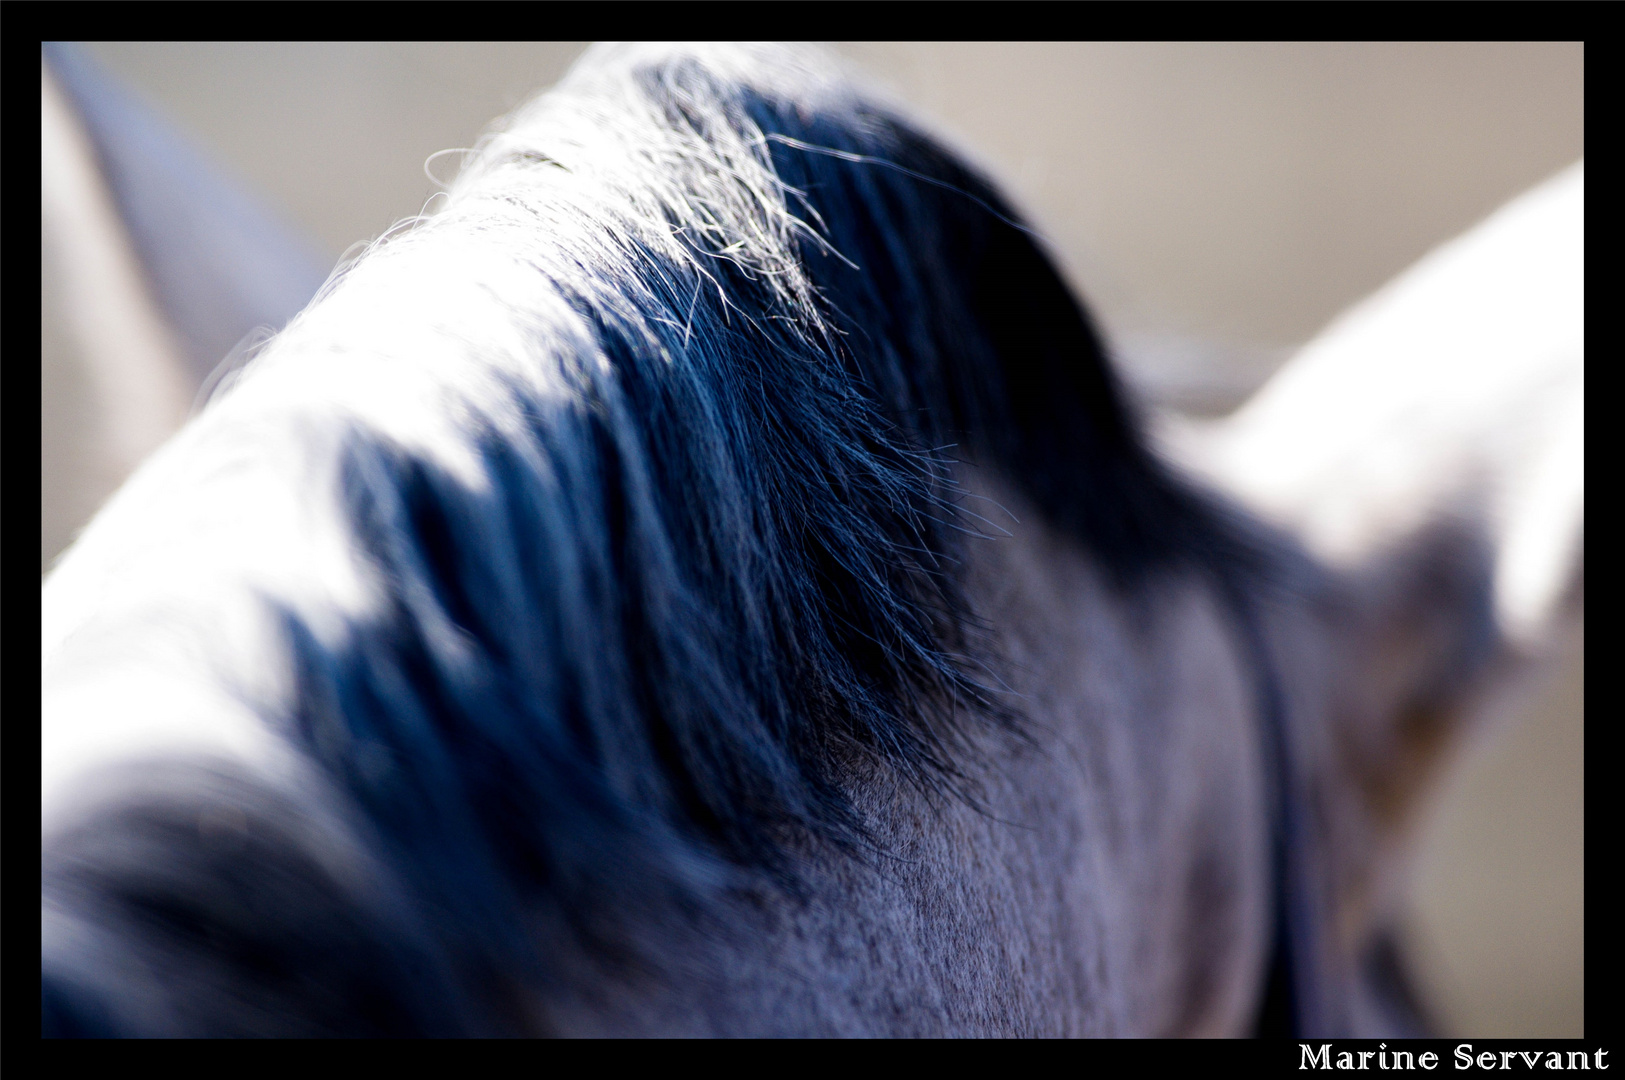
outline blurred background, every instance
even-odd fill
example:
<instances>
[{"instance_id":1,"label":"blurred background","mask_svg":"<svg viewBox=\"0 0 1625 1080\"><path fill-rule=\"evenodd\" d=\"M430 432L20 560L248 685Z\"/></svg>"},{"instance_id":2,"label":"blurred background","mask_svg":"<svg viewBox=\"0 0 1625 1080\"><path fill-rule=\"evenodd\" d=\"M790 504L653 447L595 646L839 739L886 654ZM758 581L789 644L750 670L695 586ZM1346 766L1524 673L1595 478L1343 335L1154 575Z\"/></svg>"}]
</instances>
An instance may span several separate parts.
<instances>
[{"instance_id":1,"label":"blurred background","mask_svg":"<svg viewBox=\"0 0 1625 1080\"><path fill-rule=\"evenodd\" d=\"M1000 179L1039 227L1115 342L1128 379L1154 406L1209 417L1232 409L1324 324L1434 247L1584 154L1584 53L1582 44L847 44L835 46ZM559 78L583 44L119 44L89 44L87 55L171 121L205 156L296 226L323 270L348 249L420 210L436 189L424 165L435 151L469 146L489 121ZM1583 644L1520 713L1484 736L1452 773L1425 833L1404 935L1424 996L1446 1034L1476 1037L1580 1036L1583 1025ZM118 482L118 469L95 468L86 455L97 413L86 404L95 336L77 323L47 217L42 248L42 572ZM455 158L433 168L444 179Z\"/></svg>"}]
</instances>

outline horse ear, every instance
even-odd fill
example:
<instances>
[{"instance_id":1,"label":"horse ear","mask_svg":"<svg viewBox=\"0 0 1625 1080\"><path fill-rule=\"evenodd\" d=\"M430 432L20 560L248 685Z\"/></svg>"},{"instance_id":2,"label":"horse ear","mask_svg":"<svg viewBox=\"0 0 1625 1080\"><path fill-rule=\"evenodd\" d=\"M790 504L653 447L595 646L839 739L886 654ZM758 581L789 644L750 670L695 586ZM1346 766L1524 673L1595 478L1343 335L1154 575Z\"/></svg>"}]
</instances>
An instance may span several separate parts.
<instances>
[{"instance_id":1,"label":"horse ear","mask_svg":"<svg viewBox=\"0 0 1625 1080\"><path fill-rule=\"evenodd\" d=\"M1321 707L1345 752L1357 746L1382 814L1410 805L1463 720L1505 700L1518 678L1546 665L1583 617L1584 175L1582 162L1516 199L1474 229L1441 247L1326 329L1234 415L1204 431L1172 429L1171 450L1267 520L1294 535L1336 575L1315 619L1326 644Z\"/></svg>"},{"instance_id":2,"label":"horse ear","mask_svg":"<svg viewBox=\"0 0 1625 1080\"><path fill-rule=\"evenodd\" d=\"M276 330L308 303L325 279L324 262L299 233L208 158L178 127L99 67L82 47L66 43L45 43L42 56L92 147L100 172L152 292L184 349L192 382L198 385L249 331L262 324Z\"/></svg>"},{"instance_id":3,"label":"horse ear","mask_svg":"<svg viewBox=\"0 0 1625 1080\"><path fill-rule=\"evenodd\" d=\"M1514 201L1475 229L1441 248L1328 328L1231 419L1217 449L1216 469L1243 500L1300 536L1314 553L1343 570L1362 568L1426 530L1450 521L1482 535L1493 561L1493 604L1497 631L1518 651L1539 655L1562 623L1577 618L1583 565L1584 195L1582 162Z\"/></svg>"},{"instance_id":4,"label":"horse ear","mask_svg":"<svg viewBox=\"0 0 1625 1080\"><path fill-rule=\"evenodd\" d=\"M1300 899L1331 932L1312 946L1321 994L1352 1031L1421 1033L1427 1022L1408 997L1387 929L1401 900L1417 814L1442 767L1474 722L1519 700L1579 625L1583 614L1584 370L1584 173L1578 163L1440 248L1326 329L1232 417L1207 426L1166 422L1164 444L1172 454L1301 543L1322 567L1296 576L1265 618L1283 687L1294 776L1310 836L1297 856L1311 878Z\"/></svg>"},{"instance_id":5,"label":"horse ear","mask_svg":"<svg viewBox=\"0 0 1625 1080\"><path fill-rule=\"evenodd\" d=\"M42 49L43 430L42 562L51 560L97 507L151 451L183 423L211 373L256 326L278 329L312 298L324 279L323 264L298 235L206 159L173 125L99 68L83 47L47 42Z\"/></svg>"},{"instance_id":6,"label":"horse ear","mask_svg":"<svg viewBox=\"0 0 1625 1080\"><path fill-rule=\"evenodd\" d=\"M152 296L145 274L101 172L93 147L71 103L48 68L42 68L41 186L42 240L42 564L47 564L130 471L185 420L195 389L181 343Z\"/></svg>"}]
</instances>

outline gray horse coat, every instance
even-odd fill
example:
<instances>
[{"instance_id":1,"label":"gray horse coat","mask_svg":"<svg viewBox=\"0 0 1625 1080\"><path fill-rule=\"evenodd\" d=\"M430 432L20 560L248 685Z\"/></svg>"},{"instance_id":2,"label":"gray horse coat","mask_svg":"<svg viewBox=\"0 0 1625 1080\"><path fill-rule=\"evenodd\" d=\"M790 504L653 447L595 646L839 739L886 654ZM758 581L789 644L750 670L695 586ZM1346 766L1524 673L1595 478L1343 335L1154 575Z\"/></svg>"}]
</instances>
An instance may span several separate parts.
<instances>
[{"instance_id":1,"label":"gray horse coat","mask_svg":"<svg viewBox=\"0 0 1625 1080\"><path fill-rule=\"evenodd\" d=\"M786 50L602 50L483 142L440 211L353 262L118 493L45 582L43 636L42 966L46 1030L60 1034L1241 1034L1260 1018L1274 958L1295 1027L1309 1035L1395 1031L1409 1022L1381 963L1395 867L1417 795L1461 725L1539 657L1579 603L1583 365L1578 170L1430 260L1316 344L1224 428L1159 432L1163 449L1252 507L1256 519L1168 468L1142 435L1085 314L999 193L927 134L808 54Z\"/></svg>"}]
</instances>

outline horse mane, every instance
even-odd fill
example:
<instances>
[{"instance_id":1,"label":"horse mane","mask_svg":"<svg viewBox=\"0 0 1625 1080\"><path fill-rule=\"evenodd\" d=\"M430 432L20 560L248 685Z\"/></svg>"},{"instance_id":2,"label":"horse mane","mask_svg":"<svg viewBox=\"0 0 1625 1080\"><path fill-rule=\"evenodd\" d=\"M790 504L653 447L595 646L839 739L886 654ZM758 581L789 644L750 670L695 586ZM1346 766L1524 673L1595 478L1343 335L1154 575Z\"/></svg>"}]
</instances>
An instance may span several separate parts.
<instances>
[{"instance_id":1,"label":"horse mane","mask_svg":"<svg viewBox=\"0 0 1625 1080\"><path fill-rule=\"evenodd\" d=\"M801 51L601 49L473 150L442 207L353 262L151 468L165 470L183 454L274 455L264 425L297 433L297 459L267 467L331 478L312 499L354 561L360 599L331 618L305 597L259 587L292 668L291 693L243 697L328 780L389 885L363 918L335 874L291 840L207 849L162 800L121 807L47 854L46 892L82 922L119 926L143 957L230 957L211 985L231 992L175 1006L229 1028L309 1031L504 1030L514 1011L489 1006L493 981L547 986L569 948L609 955L630 912L697 906L746 870L794 888L795 853L808 841L860 853L869 841L850 789L863 767L888 768L931 795L965 796L964 737L975 724L1020 729L1020 715L997 689L997 650L961 591L967 545L996 526L955 485L960 459L994 468L1126 590L1161 568L1223 562L1225 526L1147 453L1096 331L1032 233L988 182L915 125ZM46 966L46 1023L66 1032L120 1028L97 977ZM284 838L301 810L276 793L232 783L209 789ZM329 977L347 993L312 1004L299 996ZM242 899L249 865L276 901Z\"/></svg>"}]
</instances>

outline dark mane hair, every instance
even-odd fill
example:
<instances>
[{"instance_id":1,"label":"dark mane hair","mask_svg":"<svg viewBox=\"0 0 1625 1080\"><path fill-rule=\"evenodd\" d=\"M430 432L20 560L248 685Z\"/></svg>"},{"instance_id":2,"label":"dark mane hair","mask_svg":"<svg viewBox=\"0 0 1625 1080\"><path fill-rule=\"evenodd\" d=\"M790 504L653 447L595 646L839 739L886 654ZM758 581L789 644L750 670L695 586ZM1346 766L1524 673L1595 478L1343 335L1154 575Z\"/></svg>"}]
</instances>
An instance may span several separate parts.
<instances>
[{"instance_id":1,"label":"dark mane hair","mask_svg":"<svg viewBox=\"0 0 1625 1080\"><path fill-rule=\"evenodd\" d=\"M966 725L1021 723L997 687L997 660L963 594L959 565L980 513L957 493L956 461L968 459L1000 473L1128 590L1156 569L1221 563L1226 528L1148 455L1089 319L1028 229L988 182L916 127L796 51L603 50L480 146L440 212L384 243L340 276L197 425L252 454L257 426L230 427L267 377L318 352L332 374L355 362L366 378L311 379L308 401L274 414L302 439L299 463L335 477L329 515L375 587L370 613L332 630L299 601L267 591L295 671L291 695L252 706L327 778L382 876L364 902L300 845L297 806L244 780L187 796L231 801L271 838L223 853L197 841L191 813L156 800L117 808L46 853L45 891L83 923L113 928L145 972L210 961L210 990L172 999L177 1014L220 1031L503 1031L518 1023L500 988L550 986L569 948L604 957L635 913L692 907L745 871L794 887L794 853L805 840L857 851L869 842L849 793L859 761L893 770L925 791L963 794L960 757ZM46 1022L62 1032L125 1029L103 977L53 968L46 951ZM275 871L248 888L248 864ZM409 303L395 285L422 282Z\"/></svg>"}]
</instances>

